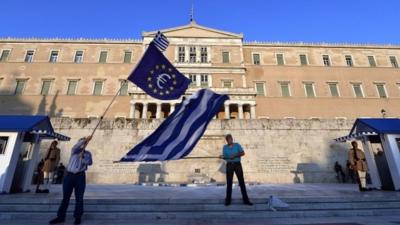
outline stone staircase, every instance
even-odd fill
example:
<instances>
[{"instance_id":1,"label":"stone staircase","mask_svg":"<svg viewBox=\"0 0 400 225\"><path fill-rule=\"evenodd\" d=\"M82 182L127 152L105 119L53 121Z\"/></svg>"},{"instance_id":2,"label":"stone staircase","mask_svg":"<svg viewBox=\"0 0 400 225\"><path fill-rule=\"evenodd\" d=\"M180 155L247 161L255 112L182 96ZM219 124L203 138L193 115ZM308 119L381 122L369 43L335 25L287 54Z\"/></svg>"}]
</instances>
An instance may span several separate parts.
<instances>
[{"instance_id":1,"label":"stone staircase","mask_svg":"<svg viewBox=\"0 0 400 225\"><path fill-rule=\"evenodd\" d=\"M234 218L298 218L321 217L374 216L400 215L400 197L396 195L391 197L385 196L372 196L336 197L298 197L282 198L285 202L289 204L289 208L281 209L274 211L270 210L267 204L267 198L252 199L253 206L242 205L240 200L234 199L231 206L225 207L222 199L196 199L180 198L174 199L148 198L144 199L114 198L91 198L85 200L85 218L90 219L92 218L97 219L111 220L116 219L194 219L211 218L215 219ZM26 197L15 195L0 196L0 220L24 219L31 220L47 218L51 218L55 216L60 202L60 198L42 197L38 195ZM70 215L74 207L74 199L71 199L69 210Z\"/></svg>"}]
</instances>

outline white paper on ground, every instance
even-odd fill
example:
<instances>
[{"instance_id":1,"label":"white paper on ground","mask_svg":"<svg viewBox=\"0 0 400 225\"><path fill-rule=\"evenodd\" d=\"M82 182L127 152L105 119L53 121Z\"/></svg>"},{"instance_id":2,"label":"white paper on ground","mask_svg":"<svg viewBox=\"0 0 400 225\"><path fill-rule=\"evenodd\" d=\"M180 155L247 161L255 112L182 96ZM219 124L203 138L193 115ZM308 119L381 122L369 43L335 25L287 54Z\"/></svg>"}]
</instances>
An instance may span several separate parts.
<instances>
[{"instance_id":1,"label":"white paper on ground","mask_svg":"<svg viewBox=\"0 0 400 225\"><path fill-rule=\"evenodd\" d=\"M268 204L270 209L274 211L276 211L277 207L278 209L281 208L287 208L290 206L282 200L277 197L271 195L269 198L268 203L266 204Z\"/></svg>"}]
</instances>

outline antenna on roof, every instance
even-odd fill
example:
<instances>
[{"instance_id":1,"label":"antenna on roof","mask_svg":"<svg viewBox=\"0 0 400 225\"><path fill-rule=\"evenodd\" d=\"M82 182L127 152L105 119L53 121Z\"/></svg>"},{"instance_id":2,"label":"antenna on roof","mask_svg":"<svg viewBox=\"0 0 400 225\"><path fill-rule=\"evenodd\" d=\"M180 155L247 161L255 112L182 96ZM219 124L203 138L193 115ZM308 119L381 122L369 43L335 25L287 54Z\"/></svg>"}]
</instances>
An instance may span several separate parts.
<instances>
[{"instance_id":1,"label":"antenna on roof","mask_svg":"<svg viewBox=\"0 0 400 225\"><path fill-rule=\"evenodd\" d=\"M192 23L196 22L194 20L194 7L193 3L191 8L190 15L190 22Z\"/></svg>"}]
</instances>

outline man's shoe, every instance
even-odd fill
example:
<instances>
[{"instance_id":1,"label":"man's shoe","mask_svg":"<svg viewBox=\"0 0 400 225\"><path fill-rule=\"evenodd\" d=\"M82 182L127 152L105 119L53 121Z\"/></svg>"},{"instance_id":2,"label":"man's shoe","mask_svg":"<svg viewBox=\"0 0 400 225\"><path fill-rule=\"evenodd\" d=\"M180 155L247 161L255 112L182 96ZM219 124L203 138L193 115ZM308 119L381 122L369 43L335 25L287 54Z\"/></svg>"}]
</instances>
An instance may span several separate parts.
<instances>
[{"instance_id":1,"label":"man's shoe","mask_svg":"<svg viewBox=\"0 0 400 225\"><path fill-rule=\"evenodd\" d=\"M41 191L43 192L41 193L49 193L49 189L45 189Z\"/></svg>"},{"instance_id":2,"label":"man's shoe","mask_svg":"<svg viewBox=\"0 0 400 225\"><path fill-rule=\"evenodd\" d=\"M58 217L56 217L56 218L51 220L50 222L49 220L49 224L55 224L62 223L66 220Z\"/></svg>"},{"instance_id":3,"label":"man's shoe","mask_svg":"<svg viewBox=\"0 0 400 225\"><path fill-rule=\"evenodd\" d=\"M254 204L249 201L244 201L243 203L246 205L252 206Z\"/></svg>"},{"instance_id":4,"label":"man's shoe","mask_svg":"<svg viewBox=\"0 0 400 225\"><path fill-rule=\"evenodd\" d=\"M75 218L74 223L74 225L78 225L81 224L81 218Z\"/></svg>"},{"instance_id":5,"label":"man's shoe","mask_svg":"<svg viewBox=\"0 0 400 225\"><path fill-rule=\"evenodd\" d=\"M226 199L224 205L227 206L229 206L231 203L231 201L227 200Z\"/></svg>"}]
</instances>

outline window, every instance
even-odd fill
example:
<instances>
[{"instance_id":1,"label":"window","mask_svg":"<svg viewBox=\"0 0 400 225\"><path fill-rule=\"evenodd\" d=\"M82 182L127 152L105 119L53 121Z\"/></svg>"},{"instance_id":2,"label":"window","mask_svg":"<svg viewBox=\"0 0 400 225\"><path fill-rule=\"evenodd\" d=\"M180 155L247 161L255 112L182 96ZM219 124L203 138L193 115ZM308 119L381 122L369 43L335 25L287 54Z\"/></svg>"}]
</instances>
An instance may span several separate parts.
<instances>
[{"instance_id":1,"label":"window","mask_svg":"<svg viewBox=\"0 0 400 225\"><path fill-rule=\"evenodd\" d=\"M67 95L75 95L76 93L77 88L78 80L69 80L68 82Z\"/></svg>"},{"instance_id":2,"label":"window","mask_svg":"<svg viewBox=\"0 0 400 225\"><path fill-rule=\"evenodd\" d=\"M3 50L1 55L0 58L0 62L6 62L8 59L10 52L10 50Z\"/></svg>"},{"instance_id":3,"label":"window","mask_svg":"<svg viewBox=\"0 0 400 225\"><path fill-rule=\"evenodd\" d=\"M54 63L56 63L58 59L59 51L51 51L49 62Z\"/></svg>"},{"instance_id":4,"label":"window","mask_svg":"<svg viewBox=\"0 0 400 225\"><path fill-rule=\"evenodd\" d=\"M368 59L370 67L376 67L376 64L374 56L368 56Z\"/></svg>"},{"instance_id":5,"label":"window","mask_svg":"<svg viewBox=\"0 0 400 225\"><path fill-rule=\"evenodd\" d=\"M128 82L123 80L120 82L120 90L119 94L120 96L124 96L128 95Z\"/></svg>"},{"instance_id":6,"label":"window","mask_svg":"<svg viewBox=\"0 0 400 225\"><path fill-rule=\"evenodd\" d=\"M5 154L6 149L8 140L8 137L4 136L1 136L0 139L0 155Z\"/></svg>"},{"instance_id":7,"label":"window","mask_svg":"<svg viewBox=\"0 0 400 225\"><path fill-rule=\"evenodd\" d=\"M259 82L255 83L256 90L256 94L259 96L265 96L265 83L263 82Z\"/></svg>"},{"instance_id":8,"label":"window","mask_svg":"<svg viewBox=\"0 0 400 225\"><path fill-rule=\"evenodd\" d=\"M315 95L314 84L312 83L304 83L304 86L306 94L307 97L311 98L315 97Z\"/></svg>"},{"instance_id":9,"label":"window","mask_svg":"<svg viewBox=\"0 0 400 225\"><path fill-rule=\"evenodd\" d=\"M303 65L308 65L307 56L305 54L301 54L300 56L299 54L300 60L300 64Z\"/></svg>"},{"instance_id":10,"label":"window","mask_svg":"<svg viewBox=\"0 0 400 225\"><path fill-rule=\"evenodd\" d=\"M102 51L100 52L99 63L106 63L107 59L108 52L106 51Z\"/></svg>"},{"instance_id":11,"label":"window","mask_svg":"<svg viewBox=\"0 0 400 225\"><path fill-rule=\"evenodd\" d=\"M233 86L233 81L231 80L222 80L222 87L225 88L232 88Z\"/></svg>"},{"instance_id":12,"label":"window","mask_svg":"<svg viewBox=\"0 0 400 225\"><path fill-rule=\"evenodd\" d=\"M196 61L196 47L192 46L189 48L189 57L190 63L195 63Z\"/></svg>"},{"instance_id":13,"label":"window","mask_svg":"<svg viewBox=\"0 0 400 225\"><path fill-rule=\"evenodd\" d=\"M83 61L83 51L76 51L75 53L74 62L77 63L82 63Z\"/></svg>"},{"instance_id":14,"label":"window","mask_svg":"<svg viewBox=\"0 0 400 225\"><path fill-rule=\"evenodd\" d=\"M131 63L132 53L131 51L125 51L124 56L124 63Z\"/></svg>"},{"instance_id":15,"label":"window","mask_svg":"<svg viewBox=\"0 0 400 225\"><path fill-rule=\"evenodd\" d=\"M353 67L353 63L352 56L348 55L345 56L346 63L348 67Z\"/></svg>"},{"instance_id":16,"label":"window","mask_svg":"<svg viewBox=\"0 0 400 225\"><path fill-rule=\"evenodd\" d=\"M277 65L284 65L284 58L283 54L276 54Z\"/></svg>"},{"instance_id":17,"label":"window","mask_svg":"<svg viewBox=\"0 0 400 225\"><path fill-rule=\"evenodd\" d=\"M208 75L206 74L201 74L200 78L201 76L201 87L208 87L209 85L208 79Z\"/></svg>"},{"instance_id":18,"label":"window","mask_svg":"<svg viewBox=\"0 0 400 225\"><path fill-rule=\"evenodd\" d=\"M195 74L189 74L189 78L191 81L190 86L193 86L191 87L196 86L197 86L197 75Z\"/></svg>"},{"instance_id":19,"label":"window","mask_svg":"<svg viewBox=\"0 0 400 225\"><path fill-rule=\"evenodd\" d=\"M389 57L390 61L390 62L392 66L392 67L397 68L399 67L398 64L397 60L395 56L391 56Z\"/></svg>"},{"instance_id":20,"label":"window","mask_svg":"<svg viewBox=\"0 0 400 225\"><path fill-rule=\"evenodd\" d=\"M229 63L230 61L230 56L229 52L222 52L222 62L225 63Z\"/></svg>"},{"instance_id":21,"label":"window","mask_svg":"<svg viewBox=\"0 0 400 225\"><path fill-rule=\"evenodd\" d=\"M253 64L256 65L260 65L260 54L256 53L254 53L253 56Z\"/></svg>"},{"instance_id":22,"label":"window","mask_svg":"<svg viewBox=\"0 0 400 225\"><path fill-rule=\"evenodd\" d=\"M19 80L15 81L17 82L14 94L17 95L19 95L23 93L25 88L26 80Z\"/></svg>"},{"instance_id":23,"label":"window","mask_svg":"<svg viewBox=\"0 0 400 225\"><path fill-rule=\"evenodd\" d=\"M43 95L47 95L49 94L52 81L53 80L43 80L42 82L42 86L40 94Z\"/></svg>"},{"instance_id":24,"label":"window","mask_svg":"<svg viewBox=\"0 0 400 225\"><path fill-rule=\"evenodd\" d=\"M354 93L357 98L363 98L364 96L362 89L361 84L353 84L353 89Z\"/></svg>"},{"instance_id":25,"label":"window","mask_svg":"<svg viewBox=\"0 0 400 225\"><path fill-rule=\"evenodd\" d=\"M33 61L34 51L32 50L28 50L26 53L24 62L29 63L31 63Z\"/></svg>"},{"instance_id":26,"label":"window","mask_svg":"<svg viewBox=\"0 0 400 225\"><path fill-rule=\"evenodd\" d=\"M97 80L99 81L95 81L94 85L93 94L94 95L101 95L102 93L103 85L103 81Z\"/></svg>"},{"instance_id":27,"label":"window","mask_svg":"<svg viewBox=\"0 0 400 225\"><path fill-rule=\"evenodd\" d=\"M201 63L207 63L208 61L208 56L207 47L201 47Z\"/></svg>"},{"instance_id":28,"label":"window","mask_svg":"<svg viewBox=\"0 0 400 225\"><path fill-rule=\"evenodd\" d=\"M387 98L387 96L385 86L384 84L376 84L376 89L377 87L378 94L380 98Z\"/></svg>"},{"instance_id":29,"label":"window","mask_svg":"<svg viewBox=\"0 0 400 225\"><path fill-rule=\"evenodd\" d=\"M291 96L290 91L289 82L281 82L280 85L281 89L281 93L282 97L289 97Z\"/></svg>"},{"instance_id":30,"label":"window","mask_svg":"<svg viewBox=\"0 0 400 225\"><path fill-rule=\"evenodd\" d=\"M328 66L327 67L331 66L331 64L330 60L329 55L323 55L322 58L323 56L323 60L324 66Z\"/></svg>"},{"instance_id":31,"label":"window","mask_svg":"<svg viewBox=\"0 0 400 225\"><path fill-rule=\"evenodd\" d=\"M183 63L185 62L185 48L184 46L180 46L179 48L178 46L178 62Z\"/></svg>"},{"instance_id":32,"label":"window","mask_svg":"<svg viewBox=\"0 0 400 225\"><path fill-rule=\"evenodd\" d=\"M328 83L329 89L332 97L339 97L338 84L336 83Z\"/></svg>"}]
</instances>

